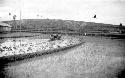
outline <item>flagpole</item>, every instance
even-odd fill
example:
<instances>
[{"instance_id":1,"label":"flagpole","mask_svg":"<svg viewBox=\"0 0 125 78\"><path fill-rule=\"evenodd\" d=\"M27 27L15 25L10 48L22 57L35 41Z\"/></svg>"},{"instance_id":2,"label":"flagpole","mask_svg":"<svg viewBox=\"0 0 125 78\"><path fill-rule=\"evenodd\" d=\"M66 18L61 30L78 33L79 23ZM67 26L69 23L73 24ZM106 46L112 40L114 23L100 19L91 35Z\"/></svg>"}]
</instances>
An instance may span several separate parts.
<instances>
[{"instance_id":1,"label":"flagpole","mask_svg":"<svg viewBox=\"0 0 125 78\"><path fill-rule=\"evenodd\" d=\"M21 19L21 9L20 12L20 34L21 32L21 22L22 24Z\"/></svg>"},{"instance_id":2,"label":"flagpole","mask_svg":"<svg viewBox=\"0 0 125 78\"><path fill-rule=\"evenodd\" d=\"M21 4L20 6L20 23L19 21L20 25L20 37L21 35L21 22L22 24L21 19ZM21 45L21 39L20 41L20 47ZM20 1L20 3L21 3L21 2Z\"/></svg>"}]
</instances>

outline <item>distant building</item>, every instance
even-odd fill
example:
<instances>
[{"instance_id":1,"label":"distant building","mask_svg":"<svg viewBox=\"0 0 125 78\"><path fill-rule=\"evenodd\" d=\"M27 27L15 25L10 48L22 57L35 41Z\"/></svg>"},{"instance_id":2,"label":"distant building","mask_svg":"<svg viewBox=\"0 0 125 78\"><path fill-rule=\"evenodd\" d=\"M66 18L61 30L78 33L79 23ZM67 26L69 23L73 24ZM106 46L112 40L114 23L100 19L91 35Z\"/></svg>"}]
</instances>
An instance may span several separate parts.
<instances>
[{"instance_id":1,"label":"distant building","mask_svg":"<svg viewBox=\"0 0 125 78\"><path fill-rule=\"evenodd\" d=\"M11 26L8 24L1 22L0 23L0 32L7 32L11 31L12 26Z\"/></svg>"}]
</instances>

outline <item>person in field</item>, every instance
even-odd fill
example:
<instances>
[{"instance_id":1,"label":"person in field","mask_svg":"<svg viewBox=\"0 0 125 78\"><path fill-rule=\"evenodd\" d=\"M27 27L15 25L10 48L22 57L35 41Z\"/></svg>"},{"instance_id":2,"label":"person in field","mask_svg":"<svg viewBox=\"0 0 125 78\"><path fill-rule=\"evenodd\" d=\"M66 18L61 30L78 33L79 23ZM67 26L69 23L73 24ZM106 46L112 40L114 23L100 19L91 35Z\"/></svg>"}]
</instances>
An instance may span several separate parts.
<instances>
[{"instance_id":1,"label":"person in field","mask_svg":"<svg viewBox=\"0 0 125 78\"><path fill-rule=\"evenodd\" d=\"M50 41L61 40L61 35L56 34L52 34L50 40Z\"/></svg>"}]
</instances>

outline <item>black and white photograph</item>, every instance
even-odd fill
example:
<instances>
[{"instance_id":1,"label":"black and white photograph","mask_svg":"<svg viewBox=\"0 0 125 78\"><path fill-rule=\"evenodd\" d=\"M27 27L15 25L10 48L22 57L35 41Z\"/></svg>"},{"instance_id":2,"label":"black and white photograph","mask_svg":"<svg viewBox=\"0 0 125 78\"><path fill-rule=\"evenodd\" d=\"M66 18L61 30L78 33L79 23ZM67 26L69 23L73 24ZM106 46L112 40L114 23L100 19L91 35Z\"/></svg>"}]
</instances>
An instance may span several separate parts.
<instances>
[{"instance_id":1,"label":"black and white photograph","mask_svg":"<svg viewBox=\"0 0 125 78\"><path fill-rule=\"evenodd\" d=\"M0 78L125 78L125 0L0 0Z\"/></svg>"}]
</instances>

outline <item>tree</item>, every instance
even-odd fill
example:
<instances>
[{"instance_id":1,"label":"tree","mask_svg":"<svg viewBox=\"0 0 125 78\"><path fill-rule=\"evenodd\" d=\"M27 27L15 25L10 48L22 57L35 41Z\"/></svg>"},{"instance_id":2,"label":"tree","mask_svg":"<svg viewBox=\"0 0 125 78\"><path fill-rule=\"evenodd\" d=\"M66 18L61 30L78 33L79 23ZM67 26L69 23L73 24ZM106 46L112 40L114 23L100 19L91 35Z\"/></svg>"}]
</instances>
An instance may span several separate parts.
<instances>
[{"instance_id":1,"label":"tree","mask_svg":"<svg viewBox=\"0 0 125 78\"><path fill-rule=\"evenodd\" d=\"M39 14L37 14L38 19L39 18Z\"/></svg>"},{"instance_id":2,"label":"tree","mask_svg":"<svg viewBox=\"0 0 125 78\"><path fill-rule=\"evenodd\" d=\"M119 27L121 28L122 27L122 23L120 23Z\"/></svg>"},{"instance_id":3,"label":"tree","mask_svg":"<svg viewBox=\"0 0 125 78\"><path fill-rule=\"evenodd\" d=\"M13 20L17 19L16 18L16 15L13 15Z\"/></svg>"},{"instance_id":4,"label":"tree","mask_svg":"<svg viewBox=\"0 0 125 78\"><path fill-rule=\"evenodd\" d=\"M9 17L11 14L12 13L9 13Z\"/></svg>"},{"instance_id":5,"label":"tree","mask_svg":"<svg viewBox=\"0 0 125 78\"><path fill-rule=\"evenodd\" d=\"M119 28L119 32L122 33L122 23L120 23Z\"/></svg>"}]
</instances>

